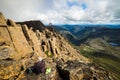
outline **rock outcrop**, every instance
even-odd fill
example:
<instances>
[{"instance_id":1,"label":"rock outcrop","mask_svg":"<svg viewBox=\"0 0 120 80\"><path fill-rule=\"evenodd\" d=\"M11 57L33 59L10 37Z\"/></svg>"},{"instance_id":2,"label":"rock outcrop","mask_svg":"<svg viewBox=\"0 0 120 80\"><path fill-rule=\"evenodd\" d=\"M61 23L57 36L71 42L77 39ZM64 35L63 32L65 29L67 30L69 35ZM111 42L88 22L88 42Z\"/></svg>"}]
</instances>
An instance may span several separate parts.
<instances>
[{"instance_id":1,"label":"rock outcrop","mask_svg":"<svg viewBox=\"0 0 120 80\"><path fill-rule=\"evenodd\" d=\"M82 80L80 79L87 80L91 80L89 79L98 80L96 79L103 80L111 80L113 79L109 76L109 72L108 72L104 70L97 69L93 67L94 70L89 66L90 62L87 58L83 57L80 53L73 48L72 47L62 36L54 31L52 31L44 26L40 21L29 21L21 23L16 23L9 19L7 21L2 14L1 12L0 14L0 79L19 80L25 80L30 79L32 80L37 79L35 80L41 79L44 75L47 80L65 80L63 76L61 76L61 73L67 72L67 74L69 73L66 80ZM46 68L52 68L51 73L45 75L39 74L41 75L35 75L34 73L30 74L31 75L25 73L27 69L34 65L34 63L38 62L38 58L42 58L45 62ZM68 62L73 65L69 65L67 64ZM87 74L87 78L85 77ZM76 64L73 63L75 62ZM100 71L105 71L103 72ZM77 64L76 62L77 60Z\"/></svg>"}]
</instances>

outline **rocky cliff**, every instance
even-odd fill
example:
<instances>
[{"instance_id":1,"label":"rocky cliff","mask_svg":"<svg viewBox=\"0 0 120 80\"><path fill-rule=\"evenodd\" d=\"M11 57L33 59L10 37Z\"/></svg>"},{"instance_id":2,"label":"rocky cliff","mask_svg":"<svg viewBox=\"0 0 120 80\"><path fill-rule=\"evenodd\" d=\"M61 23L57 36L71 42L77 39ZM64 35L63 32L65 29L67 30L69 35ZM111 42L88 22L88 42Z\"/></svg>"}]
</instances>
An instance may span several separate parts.
<instances>
[{"instance_id":1,"label":"rocky cliff","mask_svg":"<svg viewBox=\"0 0 120 80\"><path fill-rule=\"evenodd\" d=\"M90 62L87 58L84 57L69 44L66 39L65 39L59 34L54 31L52 31L44 26L40 21L29 21L21 23L16 23L9 19L5 19L2 13L0 13L0 80L2 79L17 80L42 80L41 78L43 77L42 74L37 75L33 73L29 74L26 73L26 70L30 68L30 67L34 65L34 63L38 62L38 59L42 59L46 62L45 63L46 68L50 68L51 70L52 71L48 74L44 75L46 79L47 80L112 80L111 74L107 71L102 69L102 68L97 67L95 64L91 63Z\"/></svg>"}]
</instances>

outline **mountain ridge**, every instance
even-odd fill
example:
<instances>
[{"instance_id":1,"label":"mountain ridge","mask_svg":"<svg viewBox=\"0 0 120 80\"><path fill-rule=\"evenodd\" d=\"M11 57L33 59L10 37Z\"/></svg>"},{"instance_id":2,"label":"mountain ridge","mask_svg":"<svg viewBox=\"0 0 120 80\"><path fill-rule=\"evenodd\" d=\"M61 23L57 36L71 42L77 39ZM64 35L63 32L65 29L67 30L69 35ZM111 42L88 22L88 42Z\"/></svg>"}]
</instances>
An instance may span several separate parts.
<instances>
[{"instance_id":1,"label":"mountain ridge","mask_svg":"<svg viewBox=\"0 0 120 80\"><path fill-rule=\"evenodd\" d=\"M83 56L75 49L59 34L53 31L51 31L51 27L47 28L44 28L44 25L39 21L36 22L32 21L33 22L30 21L18 23L17 24L10 19L5 19L2 13L0 13L0 65L0 79L20 80L28 80L28 78L31 79L40 79L44 77L44 76L45 75L46 80L50 80L48 79L55 80L71 80L92 79L96 80L97 79L103 80L107 79L109 80L113 80L111 73L101 68L100 68L94 64L88 59ZM30 72L32 73L27 75L26 70L28 70L36 63L40 61L37 59L42 59L45 61L46 69L48 68L52 70L51 71L49 74L45 74L44 75L40 74L38 75L34 74L34 72ZM63 74L65 75L60 75Z\"/></svg>"}]
</instances>

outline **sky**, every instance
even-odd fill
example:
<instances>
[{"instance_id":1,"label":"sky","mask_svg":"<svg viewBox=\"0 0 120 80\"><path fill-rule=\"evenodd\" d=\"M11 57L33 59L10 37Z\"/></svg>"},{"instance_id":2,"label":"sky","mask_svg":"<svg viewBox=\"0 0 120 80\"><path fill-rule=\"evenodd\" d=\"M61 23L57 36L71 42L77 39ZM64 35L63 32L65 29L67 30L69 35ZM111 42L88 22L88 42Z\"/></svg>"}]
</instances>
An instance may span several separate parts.
<instances>
[{"instance_id":1,"label":"sky","mask_svg":"<svg viewBox=\"0 0 120 80\"><path fill-rule=\"evenodd\" d=\"M57 24L88 24L86 23L100 24L105 23L120 24L120 0L0 0L0 12L2 12L5 16L5 17L13 20L17 22L24 21L35 20L39 20L43 22L45 24L50 24L48 23Z\"/></svg>"}]
</instances>

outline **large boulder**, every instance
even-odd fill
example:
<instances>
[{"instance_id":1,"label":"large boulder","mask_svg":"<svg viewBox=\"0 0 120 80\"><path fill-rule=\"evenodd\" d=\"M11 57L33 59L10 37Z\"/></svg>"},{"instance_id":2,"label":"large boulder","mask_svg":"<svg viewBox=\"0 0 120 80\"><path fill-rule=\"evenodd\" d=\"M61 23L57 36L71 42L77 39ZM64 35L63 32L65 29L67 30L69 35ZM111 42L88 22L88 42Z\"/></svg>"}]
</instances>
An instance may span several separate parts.
<instances>
[{"instance_id":1,"label":"large boulder","mask_svg":"<svg viewBox=\"0 0 120 80\"><path fill-rule=\"evenodd\" d=\"M66 63L62 65L58 65L57 67L60 77L64 80L113 80L111 76L110 77L111 74L107 71L106 71L103 69L97 66L93 63L87 64L82 63L78 61L67 61Z\"/></svg>"}]
</instances>

